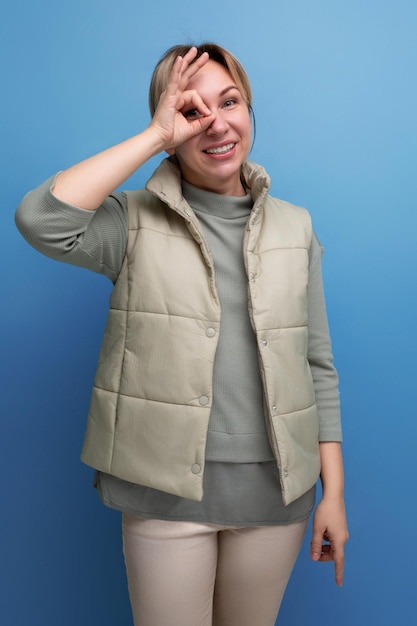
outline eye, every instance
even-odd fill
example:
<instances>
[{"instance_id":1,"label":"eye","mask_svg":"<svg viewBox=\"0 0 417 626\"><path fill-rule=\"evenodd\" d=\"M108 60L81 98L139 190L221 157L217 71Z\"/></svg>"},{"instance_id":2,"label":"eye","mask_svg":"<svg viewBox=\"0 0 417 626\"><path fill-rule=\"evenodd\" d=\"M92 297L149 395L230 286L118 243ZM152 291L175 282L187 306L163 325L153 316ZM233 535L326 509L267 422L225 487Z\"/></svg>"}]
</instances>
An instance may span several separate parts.
<instances>
[{"instance_id":1,"label":"eye","mask_svg":"<svg viewBox=\"0 0 417 626\"><path fill-rule=\"evenodd\" d=\"M187 111L182 112L183 116L187 119L200 116L200 112L196 109L195 108Z\"/></svg>"},{"instance_id":2,"label":"eye","mask_svg":"<svg viewBox=\"0 0 417 626\"><path fill-rule=\"evenodd\" d=\"M242 98L240 94L241 93L236 93L236 94L230 97L229 97L224 101L222 106L226 109L233 108L240 105L242 102Z\"/></svg>"}]
</instances>

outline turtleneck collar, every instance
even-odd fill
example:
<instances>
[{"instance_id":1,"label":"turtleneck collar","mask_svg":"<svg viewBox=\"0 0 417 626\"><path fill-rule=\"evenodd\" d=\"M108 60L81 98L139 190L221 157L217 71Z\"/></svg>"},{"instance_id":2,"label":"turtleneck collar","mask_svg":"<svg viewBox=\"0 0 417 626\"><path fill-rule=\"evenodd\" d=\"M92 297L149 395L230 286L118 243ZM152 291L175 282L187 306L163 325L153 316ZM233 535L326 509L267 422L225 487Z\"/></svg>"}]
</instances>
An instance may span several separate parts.
<instances>
[{"instance_id":1,"label":"turtleneck collar","mask_svg":"<svg viewBox=\"0 0 417 626\"><path fill-rule=\"evenodd\" d=\"M249 216L253 205L253 201L251 196L248 192L247 195L242 197L219 194L198 188L183 180L182 183L182 192L185 199L188 203L195 211L212 215L226 219L237 219Z\"/></svg>"}]
</instances>

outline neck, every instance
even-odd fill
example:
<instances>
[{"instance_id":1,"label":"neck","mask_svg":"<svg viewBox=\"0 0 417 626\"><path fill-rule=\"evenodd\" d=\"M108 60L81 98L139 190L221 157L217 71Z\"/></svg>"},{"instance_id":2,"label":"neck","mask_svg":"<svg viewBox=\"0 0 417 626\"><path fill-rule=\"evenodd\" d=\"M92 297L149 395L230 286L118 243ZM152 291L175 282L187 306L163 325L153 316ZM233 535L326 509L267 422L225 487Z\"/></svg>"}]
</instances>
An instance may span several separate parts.
<instances>
[{"instance_id":1,"label":"neck","mask_svg":"<svg viewBox=\"0 0 417 626\"><path fill-rule=\"evenodd\" d=\"M234 180L230 180L222 181L216 178L212 180L207 178L207 179L203 181L199 179L195 181L193 176L188 175L187 173L182 171L182 177L184 181L202 190L218 194L227 196L242 197L246 196L247 192L242 182L240 175Z\"/></svg>"}]
</instances>

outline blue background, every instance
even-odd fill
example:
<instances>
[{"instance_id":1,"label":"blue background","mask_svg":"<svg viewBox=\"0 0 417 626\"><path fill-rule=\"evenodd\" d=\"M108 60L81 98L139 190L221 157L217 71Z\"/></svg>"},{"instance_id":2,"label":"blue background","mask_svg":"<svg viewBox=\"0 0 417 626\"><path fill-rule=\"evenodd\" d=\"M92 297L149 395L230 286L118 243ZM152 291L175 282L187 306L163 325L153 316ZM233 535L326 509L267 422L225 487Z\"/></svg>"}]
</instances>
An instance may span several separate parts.
<instances>
[{"instance_id":1,"label":"blue background","mask_svg":"<svg viewBox=\"0 0 417 626\"><path fill-rule=\"evenodd\" d=\"M62 4L48 0L16 0L3 8L1 23L1 161L2 193L0 219L2 286L1 305L1 419L0 462L1 488L0 623L5 626L130 626L131 621L121 549L119 514L103 508L91 486L93 472L79 462L86 416L111 285L108 279L45 259L26 244L14 227L13 212L24 194L54 172L139 131L148 123L147 86L155 61L172 43L213 39L231 49L244 63L253 85L258 134L251 158L266 165L272 177L274 195L308 207L325 250L324 272L335 356L340 375L345 441L346 491L351 537L347 551L346 582L341 590L334 585L332 566L310 563L307 538L288 588L277 625L346 626L409 624L415 611L416 571L416 290L417 4L412 0L311 0L258 0L246 6L240 1L183 4L165 0L146 4L133 0L74 0ZM155 159L127 182L126 188L141 187L156 163Z\"/></svg>"}]
</instances>

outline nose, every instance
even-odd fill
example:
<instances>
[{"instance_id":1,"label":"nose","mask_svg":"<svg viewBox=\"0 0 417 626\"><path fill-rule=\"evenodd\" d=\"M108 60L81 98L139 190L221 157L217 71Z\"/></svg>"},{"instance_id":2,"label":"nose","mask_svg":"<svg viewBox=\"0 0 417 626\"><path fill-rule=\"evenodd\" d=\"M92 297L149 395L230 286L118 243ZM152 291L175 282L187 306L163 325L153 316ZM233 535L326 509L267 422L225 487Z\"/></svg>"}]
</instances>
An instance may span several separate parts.
<instances>
[{"instance_id":1,"label":"nose","mask_svg":"<svg viewBox=\"0 0 417 626\"><path fill-rule=\"evenodd\" d=\"M225 134L229 128L228 122L222 114L222 112L216 111L215 114L215 118L208 128L207 127L206 133L211 136L221 136Z\"/></svg>"}]
</instances>

